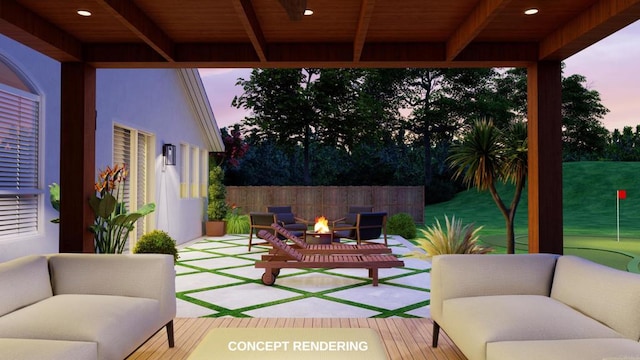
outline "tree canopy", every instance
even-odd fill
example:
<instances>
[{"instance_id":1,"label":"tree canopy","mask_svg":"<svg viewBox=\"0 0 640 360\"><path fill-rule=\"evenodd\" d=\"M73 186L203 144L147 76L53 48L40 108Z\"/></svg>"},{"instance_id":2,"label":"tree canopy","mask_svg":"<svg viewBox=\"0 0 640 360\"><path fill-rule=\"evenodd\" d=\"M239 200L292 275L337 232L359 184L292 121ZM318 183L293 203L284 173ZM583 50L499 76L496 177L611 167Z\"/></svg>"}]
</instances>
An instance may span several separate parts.
<instances>
[{"instance_id":1,"label":"tree canopy","mask_svg":"<svg viewBox=\"0 0 640 360\"><path fill-rule=\"evenodd\" d=\"M525 69L254 69L249 79L239 79L237 85L243 88L243 94L233 99L233 106L251 111L238 127L249 147L246 156L238 162L238 166L227 173L227 183L242 185L280 184L285 185L425 185L427 202L446 200L464 186L453 178L453 172L447 161L453 146L468 133L476 121L489 119L499 131L505 131L515 124L526 121L527 82ZM569 162L590 159L640 159L638 129L627 129L609 134L601 122L608 110L602 104L598 91L588 88L586 78L580 74L562 78L563 94L562 100L564 159ZM277 176L267 176L273 169L277 169Z\"/></svg>"}]
</instances>

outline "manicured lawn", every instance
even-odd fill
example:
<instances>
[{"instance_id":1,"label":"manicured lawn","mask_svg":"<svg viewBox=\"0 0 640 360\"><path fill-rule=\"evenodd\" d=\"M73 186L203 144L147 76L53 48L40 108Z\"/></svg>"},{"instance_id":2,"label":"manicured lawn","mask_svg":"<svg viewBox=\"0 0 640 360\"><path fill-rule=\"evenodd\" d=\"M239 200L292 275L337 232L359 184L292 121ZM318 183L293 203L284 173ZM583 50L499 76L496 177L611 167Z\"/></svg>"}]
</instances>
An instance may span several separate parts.
<instances>
[{"instance_id":1,"label":"manicured lawn","mask_svg":"<svg viewBox=\"0 0 640 360\"><path fill-rule=\"evenodd\" d=\"M612 162L575 162L563 164L563 212L565 253L579 255L616 268L639 272L638 265L640 255L640 163ZM425 225L433 225L435 216L442 222L445 214L450 217L454 215L465 223L473 223L484 228L480 233L483 241L495 247L497 252L504 252L505 240L505 221L488 192L480 192L472 189L461 193L449 202L427 206L425 210ZM526 191L518 207L515 226L517 251L527 252L527 203ZM617 241L616 218L616 192L619 188L627 191L627 198L620 201L620 242ZM513 189L508 186L500 186L499 191L505 203L510 203L513 195Z\"/></svg>"}]
</instances>

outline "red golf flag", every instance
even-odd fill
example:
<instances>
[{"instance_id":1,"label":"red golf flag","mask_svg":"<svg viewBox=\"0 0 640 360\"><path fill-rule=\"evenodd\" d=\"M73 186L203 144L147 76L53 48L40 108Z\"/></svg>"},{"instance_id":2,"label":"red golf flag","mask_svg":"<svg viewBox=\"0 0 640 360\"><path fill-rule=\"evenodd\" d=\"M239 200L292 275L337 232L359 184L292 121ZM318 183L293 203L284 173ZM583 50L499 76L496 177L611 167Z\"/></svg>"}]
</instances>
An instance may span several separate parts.
<instances>
[{"instance_id":1,"label":"red golf flag","mask_svg":"<svg viewBox=\"0 0 640 360\"><path fill-rule=\"evenodd\" d=\"M626 199L626 190L619 190L617 191L618 195L618 199Z\"/></svg>"}]
</instances>

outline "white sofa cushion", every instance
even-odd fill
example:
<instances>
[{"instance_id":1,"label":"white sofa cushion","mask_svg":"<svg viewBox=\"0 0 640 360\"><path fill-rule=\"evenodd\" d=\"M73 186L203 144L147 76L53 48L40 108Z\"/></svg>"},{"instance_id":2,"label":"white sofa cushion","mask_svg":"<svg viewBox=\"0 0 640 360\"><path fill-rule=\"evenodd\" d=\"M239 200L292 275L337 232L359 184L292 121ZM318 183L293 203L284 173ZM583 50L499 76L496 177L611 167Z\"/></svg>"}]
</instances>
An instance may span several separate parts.
<instances>
[{"instance_id":1,"label":"white sofa cushion","mask_svg":"<svg viewBox=\"0 0 640 360\"><path fill-rule=\"evenodd\" d=\"M431 274L431 314L434 320L441 322L442 301L453 298L468 297L490 295L538 295L549 296L556 262L558 255L546 254L486 255L474 254L466 254L462 255L441 255L433 257L433 264Z\"/></svg>"},{"instance_id":2,"label":"white sofa cushion","mask_svg":"<svg viewBox=\"0 0 640 360\"><path fill-rule=\"evenodd\" d=\"M66 360L75 359L90 360L97 359L97 344L92 342L65 341L30 339L18 339L0 338L0 360L40 360L44 359L51 360Z\"/></svg>"},{"instance_id":3,"label":"white sofa cushion","mask_svg":"<svg viewBox=\"0 0 640 360\"><path fill-rule=\"evenodd\" d=\"M512 360L516 359L521 360L588 360L617 359L621 360L626 359L636 359L640 358L640 343L624 338L605 338L603 339L583 339L561 340L526 341L517 341L495 342L487 344L487 360Z\"/></svg>"},{"instance_id":4,"label":"white sofa cushion","mask_svg":"<svg viewBox=\"0 0 640 360\"><path fill-rule=\"evenodd\" d=\"M498 341L563 339L596 338L621 338L620 334L598 322L559 302L546 296L532 295L499 295L448 299L443 302L443 320L441 324L447 334L470 360L485 360L487 343Z\"/></svg>"},{"instance_id":5,"label":"white sofa cushion","mask_svg":"<svg viewBox=\"0 0 640 360\"><path fill-rule=\"evenodd\" d=\"M52 288L50 282L47 259L42 256L28 256L0 264L0 316L4 315L22 307L27 306L44 299L52 296Z\"/></svg>"},{"instance_id":6,"label":"white sofa cushion","mask_svg":"<svg viewBox=\"0 0 640 360\"><path fill-rule=\"evenodd\" d=\"M552 288L551 297L558 300L595 319L614 329L626 337L636 341L640 340L640 275L618 270L598 264L573 256L563 256L558 260Z\"/></svg>"},{"instance_id":7,"label":"white sofa cushion","mask_svg":"<svg viewBox=\"0 0 640 360\"><path fill-rule=\"evenodd\" d=\"M175 276L174 258L170 255L162 254L54 254L49 257L52 287L54 295L70 294L116 295L154 299L160 301L160 310L157 314L158 328L169 322L176 315Z\"/></svg>"},{"instance_id":8,"label":"white sofa cushion","mask_svg":"<svg viewBox=\"0 0 640 360\"><path fill-rule=\"evenodd\" d=\"M97 342L98 359L107 360L122 360L162 327L158 325L159 300L120 296L98 295L56 295L32 305L13 312L0 318L0 337L67 340Z\"/></svg>"}]
</instances>

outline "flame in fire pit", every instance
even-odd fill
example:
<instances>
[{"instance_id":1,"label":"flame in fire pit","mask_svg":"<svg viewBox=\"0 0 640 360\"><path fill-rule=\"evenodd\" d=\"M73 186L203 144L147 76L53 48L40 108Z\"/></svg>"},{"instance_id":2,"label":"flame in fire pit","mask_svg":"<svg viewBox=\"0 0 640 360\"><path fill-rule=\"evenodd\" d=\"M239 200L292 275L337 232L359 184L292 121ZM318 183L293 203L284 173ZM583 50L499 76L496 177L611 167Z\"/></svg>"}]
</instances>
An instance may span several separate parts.
<instances>
[{"instance_id":1,"label":"flame in fire pit","mask_svg":"<svg viewBox=\"0 0 640 360\"><path fill-rule=\"evenodd\" d=\"M321 217L316 218L316 222L314 226L314 232L319 233L329 233L330 231L328 225L328 220L323 216L319 216Z\"/></svg>"}]
</instances>

